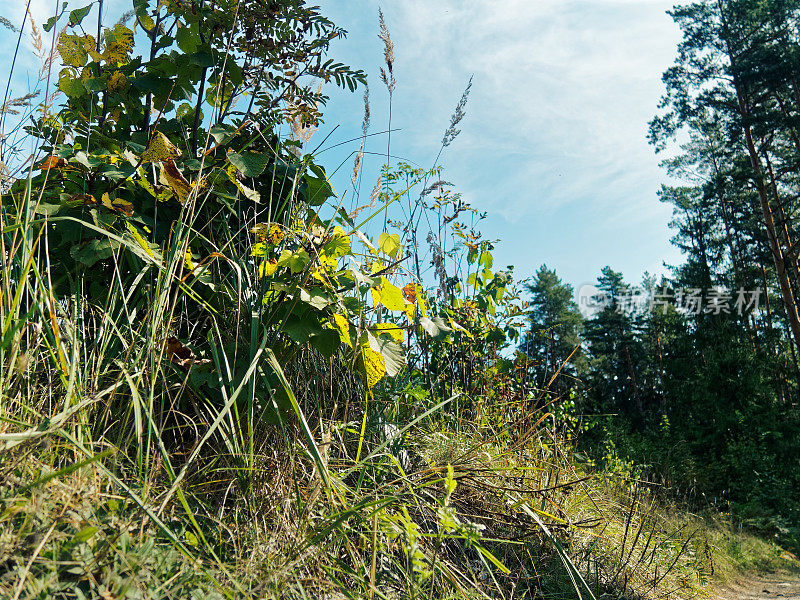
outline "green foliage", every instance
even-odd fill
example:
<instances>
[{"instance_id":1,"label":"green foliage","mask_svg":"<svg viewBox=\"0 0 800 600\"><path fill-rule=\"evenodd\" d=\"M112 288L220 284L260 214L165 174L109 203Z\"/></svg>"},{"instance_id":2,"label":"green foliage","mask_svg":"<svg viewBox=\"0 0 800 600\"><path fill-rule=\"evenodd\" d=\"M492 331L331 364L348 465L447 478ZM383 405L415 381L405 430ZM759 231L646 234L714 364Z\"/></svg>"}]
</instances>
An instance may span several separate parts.
<instances>
[{"instance_id":1,"label":"green foliage","mask_svg":"<svg viewBox=\"0 0 800 600\"><path fill-rule=\"evenodd\" d=\"M582 318L574 301L574 293L572 287L562 282L555 272L542 265L526 288L531 296L530 317L530 325L518 348L532 360L532 376L538 389L547 389L553 398L567 396L577 388L580 377L585 373L586 363L580 340Z\"/></svg>"},{"instance_id":2,"label":"green foliage","mask_svg":"<svg viewBox=\"0 0 800 600\"><path fill-rule=\"evenodd\" d=\"M579 326L568 288L544 267L530 289L536 295L531 311L524 305L511 267L500 268L476 224L483 218L441 179L441 170L386 165L369 203L347 212L317 157L303 154L305 136L319 121L325 97L315 83L330 82L353 91L365 76L327 56L331 42L346 33L302 0L206 0L198 2L133 0L133 14L109 28L97 22L97 38L87 34L92 5L54 16L47 29L67 25L59 39L61 105L42 106L28 132L45 152L29 174L1 190L0 357L0 547L0 593L79 597L399 597L422 598L569 595L690 593L707 578L702 543L644 510L638 484L612 482L642 474L623 454L622 444L606 446L607 474L594 481L575 464L568 435L587 431L580 411L588 405L574 382L543 389L571 352ZM686 341L694 331L679 319L625 322L606 312L596 323L590 353L597 383L621 373L626 348L635 350L642 404L636 409L645 427L658 412L651 399L674 388L653 385L657 373L679 373L668 359L652 370L641 357L657 351L663 333ZM793 446L782 439L739 435L723 448L721 477L741 466L740 453L784 459ZM738 359L721 353L690 376L707 383L699 409L709 412L715 400L713 368L725 372ZM528 321L535 352L550 353L543 370L522 353L511 356ZM618 380L609 396L630 417L630 391ZM443 149L457 136L469 86L443 139ZM743 403L740 421L771 405L765 391L751 404ZM690 434L698 433L683 405L668 417ZM390 90L394 87L391 40L381 14ZM748 363L748 395L762 389L755 359ZM610 269L602 283L614 293L625 285ZM277 125L289 122L296 140L280 139ZM704 211L690 192L681 206ZM562 376L579 374L584 365L562 368ZM786 481L770 472L759 481ZM428 221L440 226L421 236Z\"/></svg>"}]
</instances>

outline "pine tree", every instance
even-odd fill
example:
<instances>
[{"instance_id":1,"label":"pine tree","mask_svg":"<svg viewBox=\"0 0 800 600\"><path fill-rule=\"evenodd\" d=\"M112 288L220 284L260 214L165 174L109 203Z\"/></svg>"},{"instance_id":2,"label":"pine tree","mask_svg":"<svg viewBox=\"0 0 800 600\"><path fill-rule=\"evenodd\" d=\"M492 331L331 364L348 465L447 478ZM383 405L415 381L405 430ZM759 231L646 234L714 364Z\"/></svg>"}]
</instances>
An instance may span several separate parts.
<instances>
[{"instance_id":1,"label":"pine tree","mask_svg":"<svg viewBox=\"0 0 800 600\"><path fill-rule=\"evenodd\" d=\"M556 396L562 396L578 386L579 378L584 372L586 364L584 354L581 348L580 332L582 325L582 317L574 300L573 288L561 280L554 271L542 264L528 288L531 295L530 326L519 347L533 362L532 375L539 389L547 389Z\"/></svg>"}]
</instances>

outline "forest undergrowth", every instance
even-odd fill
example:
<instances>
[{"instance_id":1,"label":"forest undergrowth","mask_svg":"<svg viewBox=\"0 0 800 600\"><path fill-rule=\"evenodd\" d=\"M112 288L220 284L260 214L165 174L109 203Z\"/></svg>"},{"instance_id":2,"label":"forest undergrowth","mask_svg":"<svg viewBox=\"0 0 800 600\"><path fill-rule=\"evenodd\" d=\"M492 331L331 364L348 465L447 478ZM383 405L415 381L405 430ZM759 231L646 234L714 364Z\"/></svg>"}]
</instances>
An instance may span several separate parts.
<instances>
[{"instance_id":1,"label":"forest undergrowth","mask_svg":"<svg viewBox=\"0 0 800 600\"><path fill-rule=\"evenodd\" d=\"M532 379L530 358L515 352L529 314L512 271L494 266L493 244L478 231L481 217L444 179L436 158L427 170L388 160L369 195L360 193L371 123L366 73L328 58L329 47L347 33L301 0L133 1L130 12L110 23L99 0L36 23L28 12L22 24L2 23L29 42L41 64L29 93L4 99L0 236L0 597L7 598L676 598L703 594L709 584L751 570L790 568L796 560L776 544L750 535L724 515L710 511L695 515L673 503L668 489L643 480L631 463L607 453L601 469L576 449L582 421L569 398ZM365 92L362 137L351 141L352 187L335 192L313 139L326 99L322 83ZM378 21L386 58L380 77L390 101L396 85L393 41L382 13ZM439 155L457 138L471 88L467 86L444 133Z\"/></svg>"}]
</instances>

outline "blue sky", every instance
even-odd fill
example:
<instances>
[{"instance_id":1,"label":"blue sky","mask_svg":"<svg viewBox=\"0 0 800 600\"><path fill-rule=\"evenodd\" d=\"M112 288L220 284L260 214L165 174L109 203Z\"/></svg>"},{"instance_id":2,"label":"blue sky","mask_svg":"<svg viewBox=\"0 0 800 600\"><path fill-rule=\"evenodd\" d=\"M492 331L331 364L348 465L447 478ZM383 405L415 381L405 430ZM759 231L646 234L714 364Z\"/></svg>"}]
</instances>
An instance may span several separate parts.
<instances>
[{"instance_id":1,"label":"blue sky","mask_svg":"<svg viewBox=\"0 0 800 600\"><path fill-rule=\"evenodd\" d=\"M610 265L636 283L644 272L663 273L662 262L680 263L680 253L669 244L671 208L658 202L656 192L666 177L646 140L647 122L655 114L662 89L661 72L673 62L680 32L665 12L675 3L671 0L396 0L382 6L395 46L397 87L393 103L393 123L392 152L427 167L433 162L451 114L470 76L475 76L461 134L443 156L445 175L474 207L490 214L481 227L488 238L502 240L495 250L495 264L514 264L517 277L527 277L544 262L574 286L595 279L603 266ZM350 32L347 40L335 43L332 55L369 72L373 132L386 128L386 92L378 77L383 55L378 33L378 2L371 0L322 0L323 12ZM331 99L325 113L328 124L341 124L329 141L358 137L362 111L361 97L328 89ZM367 173L374 174L383 159L369 156ZM385 139L372 138L369 149L385 152ZM352 168L342 168L340 186L345 186ZM322 128L318 136L330 133L330 125Z\"/></svg>"},{"instance_id":2,"label":"blue sky","mask_svg":"<svg viewBox=\"0 0 800 600\"><path fill-rule=\"evenodd\" d=\"M382 6L395 46L397 87L393 104L392 154L424 167L430 166L439 149L444 130L470 76L475 76L461 134L443 155L444 176L476 209L489 212L481 227L487 239L501 239L495 251L495 265L513 264L518 278L530 276L542 262L555 269L568 282L576 286L594 280L603 266L610 265L636 283L644 272L663 273L663 262L680 263L679 252L669 244L670 207L658 203L656 192L666 177L646 139L647 123L655 112L662 91L661 74L673 61L679 31L665 12L674 0L394 0ZM383 58L382 42L377 38L379 3L373 0L318 0L325 14L349 31L348 39L334 43L331 56L368 72L371 87L372 133L386 128L388 112L387 94L378 77ZM326 122L309 144L314 146L331 132L327 145L360 136L362 96L327 87L331 99L325 112ZM356 142L322 154L319 159L330 171L358 147ZM18 24L24 9L23 0L0 0L0 13ZM384 158L366 156L363 188L371 189ZM56 0L32 0L32 11L40 23L51 13ZM340 191L348 186L353 159L333 179ZM370 138L367 151L386 152L385 136ZM29 52L22 52L18 72L37 68ZM127 0L106 0L110 13L126 9ZM4 48L14 41L6 30L2 35ZM84 3L70 2L71 9Z\"/></svg>"}]
</instances>

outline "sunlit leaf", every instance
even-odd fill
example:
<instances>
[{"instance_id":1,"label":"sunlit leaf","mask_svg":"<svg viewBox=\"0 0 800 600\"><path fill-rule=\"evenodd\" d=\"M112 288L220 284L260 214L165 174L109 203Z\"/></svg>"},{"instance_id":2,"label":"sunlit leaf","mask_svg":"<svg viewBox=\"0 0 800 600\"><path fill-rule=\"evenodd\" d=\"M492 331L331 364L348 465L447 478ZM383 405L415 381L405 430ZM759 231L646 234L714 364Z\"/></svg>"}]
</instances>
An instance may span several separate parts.
<instances>
[{"instance_id":1,"label":"sunlit leaf","mask_svg":"<svg viewBox=\"0 0 800 600\"><path fill-rule=\"evenodd\" d=\"M128 222L127 227L128 231L133 238L137 243L151 258L155 258L153 251L150 246L146 239L141 235L136 227L132 224Z\"/></svg>"},{"instance_id":2,"label":"sunlit leaf","mask_svg":"<svg viewBox=\"0 0 800 600\"><path fill-rule=\"evenodd\" d=\"M351 250L351 243L349 238L342 228L336 225L330 235L330 239L326 243L323 248L324 253L330 256L339 257L347 255Z\"/></svg>"},{"instance_id":3,"label":"sunlit leaf","mask_svg":"<svg viewBox=\"0 0 800 600\"><path fill-rule=\"evenodd\" d=\"M156 130L141 157L141 162L157 162L180 157L183 153L161 132Z\"/></svg>"},{"instance_id":4,"label":"sunlit leaf","mask_svg":"<svg viewBox=\"0 0 800 600\"><path fill-rule=\"evenodd\" d=\"M70 98L78 98L88 93L80 78L71 73L69 69L64 69L59 76L58 87L64 94Z\"/></svg>"},{"instance_id":5,"label":"sunlit leaf","mask_svg":"<svg viewBox=\"0 0 800 600\"><path fill-rule=\"evenodd\" d=\"M373 306L378 307L381 301L381 290L375 287L371 287L370 290L373 303Z\"/></svg>"},{"instance_id":6,"label":"sunlit leaf","mask_svg":"<svg viewBox=\"0 0 800 600\"><path fill-rule=\"evenodd\" d=\"M362 374L364 377L367 390L372 394L372 389L386 374L386 367L382 355L371 348L369 342L365 340L360 347Z\"/></svg>"},{"instance_id":7,"label":"sunlit leaf","mask_svg":"<svg viewBox=\"0 0 800 600\"><path fill-rule=\"evenodd\" d=\"M267 259L260 264L259 269L259 273L260 277L271 277L277 271L278 265L277 259Z\"/></svg>"},{"instance_id":8,"label":"sunlit leaf","mask_svg":"<svg viewBox=\"0 0 800 600\"><path fill-rule=\"evenodd\" d=\"M285 234L281 225L277 223L259 223L250 230L260 240L270 245L274 246L283 241Z\"/></svg>"},{"instance_id":9,"label":"sunlit leaf","mask_svg":"<svg viewBox=\"0 0 800 600\"><path fill-rule=\"evenodd\" d=\"M409 321L413 321L414 317L415 309L415 305L411 303L407 303L404 308L405 313L407 318Z\"/></svg>"},{"instance_id":10,"label":"sunlit leaf","mask_svg":"<svg viewBox=\"0 0 800 600\"><path fill-rule=\"evenodd\" d=\"M321 290L316 289L306 290L301 288L299 296L300 300L316 309L321 310L330 305L332 301L328 294Z\"/></svg>"},{"instance_id":11,"label":"sunlit leaf","mask_svg":"<svg viewBox=\"0 0 800 600\"><path fill-rule=\"evenodd\" d=\"M109 64L121 65L127 63L129 59L129 54L133 48L134 42L133 32L127 27L121 23L116 23L113 29L106 29L104 33L105 43L105 47L102 56Z\"/></svg>"},{"instance_id":12,"label":"sunlit leaf","mask_svg":"<svg viewBox=\"0 0 800 600\"><path fill-rule=\"evenodd\" d=\"M427 309L425 300L424 296L424 292L421 286L417 284L415 287L417 293L416 296L417 303L423 316L427 316Z\"/></svg>"},{"instance_id":13,"label":"sunlit leaf","mask_svg":"<svg viewBox=\"0 0 800 600\"><path fill-rule=\"evenodd\" d=\"M68 168L69 165L66 159L54 156L50 156L40 163L37 168L43 171L46 171L52 169L59 169Z\"/></svg>"},{"instance_id":14,"label":"sunlit leaf","mask_svg":"<svg viewBox=\"0 0 800 600\"><path fill-rule=\"evenodd\" d=\"M396 259L401 249L401 239L399 234L395 234L381 233L379 237L378 244L379 249L384 253L390 256L394 259Z\"/></svg>"},{"instance_id":15,"label":"sunlit leaf","mask_svg":"<svg viewBox=\"0 0 800 600\"><path fill-rule=\"evenodd\" d=\"M106 191L101 198L101 202L103 206L110 210L123 213L127 216L132 216L133 212L133 205L129 202L123 199L117 198L112 199Z\"/></svg>"},{"instance_id":16,"label":"sunlit leaf","mask_svg":"<svg viewBox=\"0 0 800 600\"><path fill-rule=\"evenodd\" d=\"M404 297L406 301L412 303L416 301L417 293L416 287L414 283L409 283L402 288Z\"/></svg>"},{"instance_id":17,"label":"sunlit leaf","mask_svg":"<svg viewBox=\"0 0 800 600\"><path fill-rule=\"evenodd\" d=\"M402 290L391 283L386 277L381 277L381 292L380 301L387 309L395 311L404 310L405 302Z\"/></svg>"},{"instance_id":18,"label":"sunlit leaf","mask_svg":"<svg viewBox=\"0 0 800 600\"><path fill-rule=\"evenodd\" d=\"M310 258L306 250L302 248L296 251L286 250L282 252L276 264L281 267L288 267L292 273L298 273L303 271L310 261Z\"/></svg>"},{"instance_id":19,"label":"sunlit leaf","mask_svg":"<svg viewBox=\"0 0 800 600\"><path fill-rule=\"evenodd\" d=\"M191 184L186 179L177 167L171 158L166 158L161 161L161 166L159 174L159 181L164 185L168 186L175 194L178 200L181 204L185 203L191 190Z\"/></svg>"},{"instance_id":20,"label":"sunlit leaf","mask_svg":"<svg viewBox=\"0 0 800 600\"><path fill-rule=\"evenodd\" d=\"M396 342L403 343L405 340L405 330L394 323L379 323L372 326L372 330L378 333L388 333Z\"/></svg>"},{"instance_id":21,"label":"sunlit leaf","mask_svg":"<svg viewBox=\"0 0 800 600\"><path fill-rule=\"evenodd\" d=\"M82 67L87 63L88 55L87 42L91 43L92 40L86 39L91 36L82 36L74 34L62 34L59 38L57 48L65 66Z\"/></svg>"},{"instance_id":22,"label":"sunlit leaf","mask_svg":"<svg viewBox=\"0 0 800 600\"><path fill-rule=\"evenodd\" d=\"M399 374L405 366L405 354L401 345L397 343L392 339L382 336L377 336L367 330L366 335L368 344L373 351L377 352L381 355L386 374L393 377Z\"/></svg>"},{"instance_id":23,"label":"sunlit leaf","mask_svg":"<svg viewBox=\"0 0 800 600\"><path fill-rule=\"evenodd\" d=\"M345 316L338 314L333 314L332 323L337 331L341 342L346 344L352 348L352 342L350 336L350 324Z\"/></svg>"}]
</instances>

